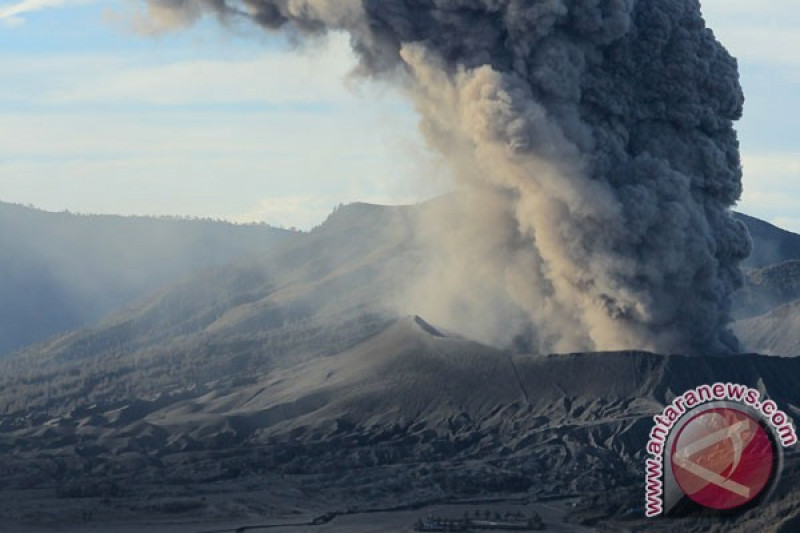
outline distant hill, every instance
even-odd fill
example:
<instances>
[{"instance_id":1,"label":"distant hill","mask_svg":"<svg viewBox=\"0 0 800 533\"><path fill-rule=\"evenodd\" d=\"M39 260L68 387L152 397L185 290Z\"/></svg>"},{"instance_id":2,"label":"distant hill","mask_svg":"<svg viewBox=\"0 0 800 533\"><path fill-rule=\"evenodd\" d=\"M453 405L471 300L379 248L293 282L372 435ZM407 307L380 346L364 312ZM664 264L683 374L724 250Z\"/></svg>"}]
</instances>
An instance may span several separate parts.
<instances>
[{"instance_id":1,"label":"distant hill","mask_svg":"<svg viewBox=\"0 0 800 533\"><path fill-rule=\"evenodd\" d=\"M746 224L753 240L753 253L744 266L746 277L745 285L734 297L734 316L739 319L734 325L734 331L746 351L775 355L800 356L800 236L753 217L737 213L736 216Z\"/></svg>"},{"instance_id":2,"label":"distant hill","mask_svg":"<svg viewBox=\"0 0 800 533\"><path fill-rule=\"evenodd\" d=\"M741 319L754 317L766 313L779 306L800 298L800 260L790 260L756 269L745 269L746 276L745 285L737 294L735 302L734 313L735 317Z\"/></svg>"},{"instance_id":3,"label":"distant hill","mask_svg":"<svg viewBox=\"0 0 800 533\"><path fill-rule=\"evenodd\" d=\"M765 314L736 322L734 330L736 334L748 351L752 351L769 355L800 356L800 300L797 299L771 310Z\"/></svg>"},{"instance_id":4,"label":"distant hill","mask_svg":"<svg viewBox=\"0 0 800 533\"><path fill-rule=\"evenodd\" d=\"M744 267L755 268L761 268L791 260L800 260L800 235L784 230L757 218L737 212L734 216L745 223L753 241L753 250L750 257L744 263Z\"/></svg>"},{"instance_id":5,"label":"distant hill","mask_svg":"<svg viewBox=\"0 0 800 533\"><path fill-rule=\"evenodd\" d=\"M208 268L126 306L98 322L21 351L11 362L38 374L39 370L67 377L74 368L91 366L95 374L113 373L134 363L144 374L134 374L130 385L140 395L218 381L221 377L236 379L322 356L337 353L373 334L390 318L376 302L409 272L416 253L412 238L411 209L355 204L336 210L321 226L306 234L298 234L281 245L278 253L250 257L222 267ZM105 401L128 394L124 388L110 387L108 393L84 391L74 399ZM16 395L4 396L0 391L0 413L3 400L18 401Z\"/></svg>"},{"instance_id":6,"label":"distant hill","mask_svg":"<svg viewBox=\"0 0 800 533\"><path fill-rule=\"evenodd\" d=\"M393 289L412 271L420 253L413 235L417 207L389 207L358 203L339 208L320 226L307 235L263 226L239 226L221 222L110 216L82 216L65 213L50 213L0 202L0 295L0 355L75 329L46 353L88 357L102 354L109 342L129 350L208 330L216 335L241 334L246 336L326 314L355 320L376 293ZM747 215L737 214L754 236L754 255L749 261L749 285L736 296L736 316L742 318L754 317L792 299L800 286L790 262L779 266L767 261L784 262L800 256L800 237ZM107 316L85 332L80 330Z\"/></svg>"},{"instance_id":7,"label":"distant hill","mask_svg":"<svg viewBox=\"0 0 800 533\"><path fill-rule=\"evenodd\" d=\"M132 300L210 267L223 265L243 256L263 254L289 241L296 233L260 225L241 225L205 220L183 220L163 218L130 217L52 213L12 204L0 203L0 356L21 347L91 323Z\"/></svg>"},{"instance_id":8,"label":"distant hill","mask_svg":"<svg viewBox=\"0 0 800 533\"><path fill-rule=\"evenodd\" d=\"M398 317L380 305L383 296L401 288L423 252L413 235L418 207L389 207L358 203L335 210L323 224L308 233L288 235L277 233L276 253L252 254L227 265L205 268L125 306L101 320L20 352L0 369L0 412L15 412L28 409L69 410L88 403L116 404L132 397L143 398L225 387L341 353L381 331ZM755 295L786 295L798 287L796 262L787 262L750 271L750 286L759 288ZM746 216L745 222L761 228L754 238L757 249L769 248L776 241L791 242L793 235ZM768 315L755 325L736 324L748 349L753 349L751 333L775 329L786 339L794 326L782 327ZM34 381L22 390L14 386L19 371ZM415 324L431 335L443 334L420 318ZM773 336L767 353L780 353L781 341ZM221 225L219 229L234 232L244 228ZM777 306L758 300L767 312ZM792 320L792 312L780 319ZM131 221L152 224L160 221Z\"/></svg>"}]
</instances>

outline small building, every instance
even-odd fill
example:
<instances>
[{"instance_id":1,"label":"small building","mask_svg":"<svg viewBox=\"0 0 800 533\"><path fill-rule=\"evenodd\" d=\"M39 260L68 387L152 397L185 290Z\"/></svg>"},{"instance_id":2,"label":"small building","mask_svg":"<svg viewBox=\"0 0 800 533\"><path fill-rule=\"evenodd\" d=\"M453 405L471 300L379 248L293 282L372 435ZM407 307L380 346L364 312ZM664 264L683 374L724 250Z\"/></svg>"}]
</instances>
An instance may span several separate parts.
<instances>
[{"instance_id":1,"label":"small building","mask_svg":"<svg viewBox=\"0 0 800 533\"><path fill-rule=\"evenodd\" d=\"M469 521L464 519L451 519L433 516L429 516L418 521L414 526L415 531L430 532L452 532L469 531Z\"/></svg>"},{"instance_id":2,"label":"small building","mask_svg":"<svg viewBox=\"0 0 800 533\"><path fill-rule=\"evenodd\" d=\"M534 531L542 529L543 525L541 518L536 512L529 516L519 513L506 513L505 517L498 514L491 520L491 514L487 511L482 519L477 512L475 518L471 518L467 515L460 519L447 518L430 515L424 519L418 520L414 527L415 531L430 532L489 531Z\"/></svg>"}]
</instances>

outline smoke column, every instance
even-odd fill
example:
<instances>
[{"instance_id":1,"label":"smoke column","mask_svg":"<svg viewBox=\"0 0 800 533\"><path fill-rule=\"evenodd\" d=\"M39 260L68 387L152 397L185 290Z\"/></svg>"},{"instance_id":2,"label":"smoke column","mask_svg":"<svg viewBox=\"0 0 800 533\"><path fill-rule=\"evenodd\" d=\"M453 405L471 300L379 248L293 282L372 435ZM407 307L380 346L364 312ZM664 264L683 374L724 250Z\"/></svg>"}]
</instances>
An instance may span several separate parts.
<instances>
[{"instance_id":1,"label":"smoke column","mask_svg":"<svg viewBox=\"0 0 800 533\"><path fill-rule=\"evenodd\" d=\"M728 331L730 296L741 284L739 264L751 251L745 226L731 218L729 209L741 195L741 172L737 138L732 123L741 116L744 98L738 80L737 64L706 27L696 0L148 0L149 21L158 28L186 24L210 11L224 18L247 18L268 29L280 29L302 35L346 30L360 59L360 73L404 84L421 115L421 128L429 144L444 155L454 174L471 193L459 212L462 237L444 247L454 260L441 279L452 279L450 310L470 318L470 305L486 306L527 337L534 349L558 351L637 348L662 352L721 353L737 350L737 341Z\"/></svg>"}]
</instances>

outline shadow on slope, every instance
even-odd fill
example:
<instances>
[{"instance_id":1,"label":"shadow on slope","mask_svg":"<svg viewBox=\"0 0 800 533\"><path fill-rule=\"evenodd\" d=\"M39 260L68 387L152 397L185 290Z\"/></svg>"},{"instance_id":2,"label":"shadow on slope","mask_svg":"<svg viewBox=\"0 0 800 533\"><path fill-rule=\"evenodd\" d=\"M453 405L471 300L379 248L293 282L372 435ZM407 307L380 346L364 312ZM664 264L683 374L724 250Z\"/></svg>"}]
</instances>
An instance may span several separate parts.
<instances>
[{"instance_id":1,"label":"shadow on slope","mask_svg":"<svg viewBox=\"0 0 800 533\"><path fill-rule=\"evenodd\" d=\"M232 265L210 269L130 306L93 326L22 351L3 365L9 371L0 380L8 386L0 393L0 401L7 405L42 407L48 400L42 389L56 387L72 393L64 398L68 407L84 397L93 401L111 402L133 396L149 397L165 391L209 386L223 376L248 379L277 367L290 366L318 356L336 354L378 331L389 318L379 304L380 296L402 279L416 251L410 239L409 210L355 204L336 211L325 224L308 234L297 235L276 254L270 253ZM112 380L94 379L102 375L113 376ZM16 378L20 373L28 376L22 382Z\"/></svg>"},{"instance_id":2,"label":"shadow on slope","mask_svg":"<svg viewBox=\"0 0 800 533\"><path fill-rule=\"evenodd\" d=\"M28 344L40 342L53 335L87 325L130 301L156 289L215 265L221 265L247 255L263 253L291 240L295 233L259 225L243 226L207 220L183 220L159 218L104 216L80 216L67 213L51 213L15 205L0 203L0 247L3 251L0 271L0 356Z\"/></svg>"},{"instance_id":3,"label":"shadow on slope","mask_svg":"<svg viewBox=\"0 0 800 533\"><path fill-rule=\"evenodd\" d=\"M800 235L784 230L757 218L741 213L735 213L735 217L744 223L747 227L753 242L753 250L750 257L744 263L744 267L757 269L791 260L800 260Z\"/></svg>"},{"instance_id":4,"label":"shadow on slope","mask_svg":"<svg viewBox=\"0 0 800 533\"><path fill-rule=\"evenodd\" d=\"M800 360L769 357L691 358L634 352L540 356L505 353L473 342L436 335L416 317L394 321L369 338L335 356L266 371L242 381L221 375L210 387L163 393L148 400L79 403L67 408L55 389L49 405L5 416L0 425L0 443L8 485L44 488L73 479L88 483L111 477L127 487L155 480L162 484L208 483L238 479L242 483L268 482L268 473L299 480L308 499L350 498L360 502L381 503L420 499L524 492L539 496L587 494L639 486L650 418L677 394L700 384L726 380L762 389L793 416L799 416L800 394L796 386ZM787 463L790 473L798 469L793 455Z\"/></svg>"},{"instance_id":5,"label":"shadow on slope","mask_svg":"<svg viewBox=\"0 0 800 533\"><path fill-rule=\"evenodd\" d=\"M744 345L750 350L769 355L800 356L800 300L796 300L780 306L763 315L736 322L734 326L734 331Z\"/></svg>"}]
</instances>

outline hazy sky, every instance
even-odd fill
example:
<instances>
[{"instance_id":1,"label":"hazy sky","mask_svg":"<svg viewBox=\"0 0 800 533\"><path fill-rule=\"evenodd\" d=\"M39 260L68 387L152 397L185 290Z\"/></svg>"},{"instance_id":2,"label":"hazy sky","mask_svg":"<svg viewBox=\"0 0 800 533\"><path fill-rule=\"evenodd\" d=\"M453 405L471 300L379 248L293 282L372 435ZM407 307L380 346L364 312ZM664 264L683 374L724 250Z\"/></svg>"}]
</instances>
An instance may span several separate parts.
<instances>
[{"instance_id":1,"label":"hazy sky","mask_svg":"<svg viewBox=\"0 0 800 533\"><path fill-rule=\"evenodd\" d=\"M295 50L281 39L244 26L223 31L212 20L178 33L149 38L135 31L140 4L134 1L31 0L0 2L0 199L47 209L97 213L194 215L308 228L320 222L336 203L360 200L384 203L404 203L432 196L445 187L417 134L415 113L390 88L347 80L354 60L343 37L335 36L322 44ZM739 209L800 232L800 32L800 0L703 0L704 14L719 38L738 59L747 100L744 118L739 124L745 170L745 195Z\"/></svg>"}]
</instances>

